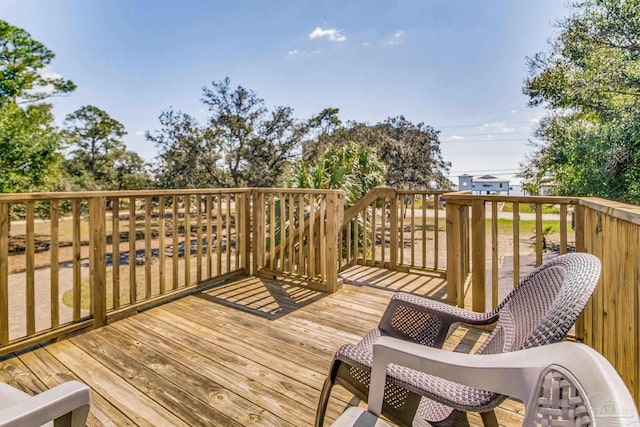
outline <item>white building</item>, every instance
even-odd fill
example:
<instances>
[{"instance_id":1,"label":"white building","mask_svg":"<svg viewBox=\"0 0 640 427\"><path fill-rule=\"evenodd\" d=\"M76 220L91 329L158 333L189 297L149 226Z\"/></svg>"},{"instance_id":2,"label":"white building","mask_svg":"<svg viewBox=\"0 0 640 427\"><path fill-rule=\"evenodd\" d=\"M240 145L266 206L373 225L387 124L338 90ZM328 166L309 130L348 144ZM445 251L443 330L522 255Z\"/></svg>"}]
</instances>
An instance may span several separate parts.
<instances>
[{"instance_id":1,"label":"white building","mask_svg":"<svg viewBox=\"0 0 640 427\"><path fill-rule=\"evenodd\" d=\"M458 191L470 190L479 194L499 194L504 192L509 195L510 185L510 181L508 180L489 175L482 176L475 178L470 175L465 174L460 176L459 177Z\"/></svg>"}]
</instances>

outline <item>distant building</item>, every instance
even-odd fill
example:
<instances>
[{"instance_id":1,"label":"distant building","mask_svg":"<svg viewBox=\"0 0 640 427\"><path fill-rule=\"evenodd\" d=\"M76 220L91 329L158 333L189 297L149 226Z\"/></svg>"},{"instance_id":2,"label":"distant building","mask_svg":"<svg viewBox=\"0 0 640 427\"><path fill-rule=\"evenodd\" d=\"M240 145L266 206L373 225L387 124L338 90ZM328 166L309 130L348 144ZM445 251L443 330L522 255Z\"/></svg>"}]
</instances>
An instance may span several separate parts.
<instances>
[{"instance_id":1,"label":"distant building","mask_svg":"<svg viewBox=\"0 0 640 427\"><path fill-rule=\"evenodd\" d=\"M458 191L470 190L479 194L499 194L503 192L509 195L510 185L510 181L508 180L489 175L486 175L475 178L470 175L465 174L460 176L459 177Z\"/></svg>"}]
</instances>

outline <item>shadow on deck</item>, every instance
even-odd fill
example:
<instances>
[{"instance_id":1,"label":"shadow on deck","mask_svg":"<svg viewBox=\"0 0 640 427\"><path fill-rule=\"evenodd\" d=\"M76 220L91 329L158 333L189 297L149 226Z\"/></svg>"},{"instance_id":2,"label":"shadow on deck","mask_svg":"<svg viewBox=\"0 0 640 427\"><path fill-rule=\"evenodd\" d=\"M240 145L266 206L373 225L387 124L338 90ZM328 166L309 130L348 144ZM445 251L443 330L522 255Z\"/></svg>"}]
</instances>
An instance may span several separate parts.
<instances>
[{"instance_id":1,"label":"shadow on deck","mask_svg":"<svg viewBox=\"0 0 640 427\"><path fill-rule=\"evenodd\" d=\"M444 297L445 282L442 277L413 275L366 267L355 267L342 274L345 284L339 292L329 295L293 285L252 277L235 280L152 309L101 328L25 352L10 355L0 362L0 380L33 394L71 379L77 379L92 387L92 404L88 425L169 425L184 426L207 425L312 426L319 393L335 350L344 342L354 342L376 325L394 290L402 290L440 299ZM485 336L461 327L450 338L444 348L465 352L477 347ZM507 400L496 412L501 425L520 425L522 405ZM327 414L330 422L337 417L351 397L345 390L335 387ZM479 417L473 417L472 423L480 425Z\"/></svg>"}]
</instances>

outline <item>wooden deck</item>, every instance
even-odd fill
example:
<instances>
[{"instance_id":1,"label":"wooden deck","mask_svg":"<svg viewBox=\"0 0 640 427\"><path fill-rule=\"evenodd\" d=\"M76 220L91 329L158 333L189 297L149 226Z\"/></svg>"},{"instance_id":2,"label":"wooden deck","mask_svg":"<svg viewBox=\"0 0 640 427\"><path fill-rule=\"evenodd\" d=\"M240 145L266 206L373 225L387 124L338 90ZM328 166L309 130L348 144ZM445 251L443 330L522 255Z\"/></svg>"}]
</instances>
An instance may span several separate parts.
<instances>
[{"instance_id":1,"label":"wooden deck","mask_svg":"<svg viewBox=\"0 0 640 427\"><path fill-rule=\"evenodd\" d=\"M203 425L309 426L313 423L318 396L333 354L342 343L355 341L376 324L393 291L398 289L438 298L444 297L444 280L436 276L420 276L366 267L355 267L342 275L346 283L339 292L329 295L294 286L252 277L220 285L206 291L157 307L102 328L0 360L0 379L33 395L70 379L78 379L92 388L92 404L88 425L196 426ZM446 345L448 350L468 351L482 340L481 334L459 328ZM508 400L496 412L501 425L521 425L522 405ZM335 387L328 412L329 421L337 417L352 396L339 387ZM479 416L471 420L480 425Z\"/></svg>"}]
</instances>

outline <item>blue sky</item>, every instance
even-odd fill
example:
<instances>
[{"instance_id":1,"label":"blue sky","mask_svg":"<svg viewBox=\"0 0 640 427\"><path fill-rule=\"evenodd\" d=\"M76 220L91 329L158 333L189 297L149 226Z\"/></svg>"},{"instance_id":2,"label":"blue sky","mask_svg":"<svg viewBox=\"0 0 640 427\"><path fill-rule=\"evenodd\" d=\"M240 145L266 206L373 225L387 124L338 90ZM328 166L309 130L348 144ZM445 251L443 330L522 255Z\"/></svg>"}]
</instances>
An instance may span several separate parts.
<instances>
[{"instance_id":1,"label":"blue sky","mask_svg":"<svg viewBox=\"0 0 640 427\"><path fill-rule=\"evenodd\" d=\"M203 86L230 76L232 86L240 85L255 90L268 106L291 105L298 118L307 118L327 107L339 107L341 119L374 123L401 114L413 122L424 122L440 130L444 159L452 162L452 176L463 173L512 175L525 156L535 120L544 115L544 110L528 108L521 86L527 74L525 58L547 48L547 40L558 33L554 23L568 13L564 0L508 1L487 0L329 1L261 1L67 0L0 0L0 18L26 30L57 54L49 70L72 80L79 86L73 94L52 100L59 118L88 103L100 107L127 127L126 145L149 161L156 155L156 147L144 140L143 131L158 129L158 114L170 106L192 114L204 122L207 113L200 101Z\"/></svg>"}]
</instances>

